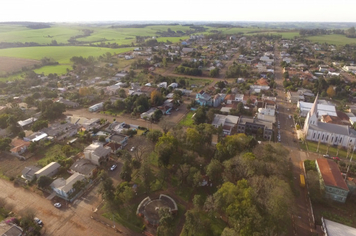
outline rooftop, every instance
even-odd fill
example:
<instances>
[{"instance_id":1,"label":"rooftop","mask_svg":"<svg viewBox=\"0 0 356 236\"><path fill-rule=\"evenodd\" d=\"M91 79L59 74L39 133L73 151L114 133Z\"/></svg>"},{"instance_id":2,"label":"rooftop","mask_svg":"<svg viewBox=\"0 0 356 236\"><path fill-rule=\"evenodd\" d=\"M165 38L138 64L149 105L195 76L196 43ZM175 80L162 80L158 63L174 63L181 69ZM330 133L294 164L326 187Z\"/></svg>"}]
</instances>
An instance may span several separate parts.
<instances>
[{"instance_id":1,"label":"rooftop","mask_svg":"<svg viewBox=\"0 0 356 236\"><path fill-rule=\"evenodd\" d=\"M329 236L355 236L356 234L356 229L352 227L341 224L333 221L322 218L324 229L324 233L325 233Z\"/></svg>"},{"instance_id":2,"label":"rooftop","mask_svg":"<svg viewBox=\"0 0 356 236\"><path fill-rule=\"evenodd\" d=\"M330 186L337 187L348 191L349 190L342 176L337 164L332 160L323 158L320 158L316 160L316 161L325 184L325 185Z\"/></svg>"},{"instance_id":3,"label":"rooftop","mask_svg":"<svg viewBox=\"0 0 356 236\"><path fill-rule=\"evenodd\" d=\"M89 175L93 170L97 168L94 164L92 164L90 160L86 159L78 159L70 168L71 171L77 172L84 175Z\"/></svg>"},{"instance_id":4,"label":"rooftop","mask_svg":"<svg viewBox=\"0 0 356 236\"><path fill-rule=\"evenodd\" d=\"M66 193L68 193L73 187L74 183L78 182L76 181L80 181L86 178L85 177L85 176L81 174L77 173L76 173L72 175L67 179L66 180L62 178L56 179L56 180L52 182L51 187L54 188L59 189Z\"/></svg>"}]
</instances>

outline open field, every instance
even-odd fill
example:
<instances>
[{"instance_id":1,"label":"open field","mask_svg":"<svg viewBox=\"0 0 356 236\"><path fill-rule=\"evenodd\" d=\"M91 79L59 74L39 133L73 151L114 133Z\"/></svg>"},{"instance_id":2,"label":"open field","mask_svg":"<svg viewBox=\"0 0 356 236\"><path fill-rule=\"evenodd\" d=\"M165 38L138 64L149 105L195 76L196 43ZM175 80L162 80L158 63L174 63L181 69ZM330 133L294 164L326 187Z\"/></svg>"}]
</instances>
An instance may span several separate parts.
<instances>
[{"instance_id":1,"label":"open field","mask_svg":"<svg viewBox=\"0 0 356 236\"><path fill-rule=\"evenodd\" d=\"M331 35L327 35L313 36L307 37L305 38L313 42L324 43L339 45L352 44L356 44L356 38L347 38L346 36L342 35L333 34Z\"/></svg>"},{"instance_id":2,"label":"open field","mask_svg":"<svg viewBox=\"0 0 356 236\"><path fill-rule=\"evenodd\" d=\"M126 52L132 50L132 48L122 48L114 49L94 47L76 46L50 46L46 47L34 47L18 48L14 48L0 49L0 57L9 57L31 59L39 60L45 57L52 58L57 61L61 64L70 64L70 58L74 56L81 56L85 57L92 56L96 57L105 54L106 52L115 53L121 53Z\"/></svg>"},{"instance_id":3,"label":"open field","mask_svg":"<svg viewBox=\"0 0 356 236\"><path fill-rule=\"evenodd\" d=\"M42 74L47 75L51 73L53 74L56 73L58 75L66 74L67 72L67 67L70 70L72 70L72 66L70 65L55 65L53 66L45 66L38 69L35 69L34 72L38 74Z\"/></svg>"},{"instance_id":4,"label":"open field","mask_svg":"<svg viewBox=\"0 0 356 236\"><path fill-rule=\"evenodd\" d=\"M21 70L22 67L31 67L36 64L40 64L40 62L36 60L29 59L17 58L0 57L0 76L3 75L4 75L8 72L12 72Z\"/></svg>"}]
</instances>

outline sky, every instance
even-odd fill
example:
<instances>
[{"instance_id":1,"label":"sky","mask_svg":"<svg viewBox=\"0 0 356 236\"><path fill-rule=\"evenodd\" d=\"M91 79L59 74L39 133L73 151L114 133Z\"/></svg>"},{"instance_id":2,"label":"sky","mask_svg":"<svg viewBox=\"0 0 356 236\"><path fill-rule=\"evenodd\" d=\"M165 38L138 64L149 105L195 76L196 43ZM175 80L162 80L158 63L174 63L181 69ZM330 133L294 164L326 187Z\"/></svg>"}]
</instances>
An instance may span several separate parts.
<instances>
[{"instance_id":1,"label":"sky","mask_svg":"<svg viewBox=\"0 0 356 236\"><path fill-rule=\"evenodd\" d=\"M0 0L0 22L9 21L63 22L110 21L228 21L238 21L297 22L356 22L356 0L340 0L336 1L326 0L164 0L55 0Z\"/></svg>"}]
</instances>

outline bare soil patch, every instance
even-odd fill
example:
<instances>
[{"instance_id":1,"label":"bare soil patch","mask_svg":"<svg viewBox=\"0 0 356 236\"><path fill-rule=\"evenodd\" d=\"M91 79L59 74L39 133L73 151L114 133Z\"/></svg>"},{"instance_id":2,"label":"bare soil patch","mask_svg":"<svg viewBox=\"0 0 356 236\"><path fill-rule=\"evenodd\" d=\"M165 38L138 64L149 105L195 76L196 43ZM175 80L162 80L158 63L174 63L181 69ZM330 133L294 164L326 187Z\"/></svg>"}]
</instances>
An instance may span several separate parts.
<instances>
[{"instance_id":1,"label":"bare soil patch","mask_svg":"<svg viewBox=\"0 0 356 236\"><path fill-rule=\"evenodd\" d=\"M40 64L40 61L36 60L20 58L4 57L0 57L0 76L9 73L20 71L22 68L23 67L31 67L35 65L36 64Z\"/></svg>"},{"instance_id":2,"label":"bare soil patch","mask_svg":"<svg viewBox=\"0 0 356 236\"><path fill-rule=\"evenodd\" d=\"M24 167L28 166L35 165L39 158L33 157L25 161L21 161L16 157L8 153L2 152L0 152L0 173L1 173L8 177L15 177L19 175L21 175L21 173Z\"/></svg>"}]
</instances>

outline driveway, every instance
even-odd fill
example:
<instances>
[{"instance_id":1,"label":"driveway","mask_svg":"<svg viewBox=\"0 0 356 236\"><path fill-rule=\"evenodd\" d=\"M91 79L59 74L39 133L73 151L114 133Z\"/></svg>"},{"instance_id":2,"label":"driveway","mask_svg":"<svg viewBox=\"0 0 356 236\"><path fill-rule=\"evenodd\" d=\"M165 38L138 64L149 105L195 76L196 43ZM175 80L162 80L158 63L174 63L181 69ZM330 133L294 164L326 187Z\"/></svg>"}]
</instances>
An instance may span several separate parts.
<instances>
[{"instance_id":1,"label":"driveway","mask_svg":"<svg viewBox=\"0 0 356 236\"><path fill-rule=\"evenodd\" d=\"M117 234L113 229L91 219L92 210L96 208L97 204L100 200L98 197L98 185L86 196L84 200L78 200L75 204L64 206L60 209L55 208L50 201L39 195L28 190L26 190L21 187L14 187L13 183L2 179L0 179L0 197L5 198L8 204L12 204L14 207L13 212L17 213L28 208L34 209L36 213L36 216L42 220L44 224L42 231L42 235L49 236L66 236L70 235L81 236L87 236L96 235L109 236ZM131 231L121 226L117 226L123 233L120 235L142 235Z\"/></svg>"}]
</instances>

